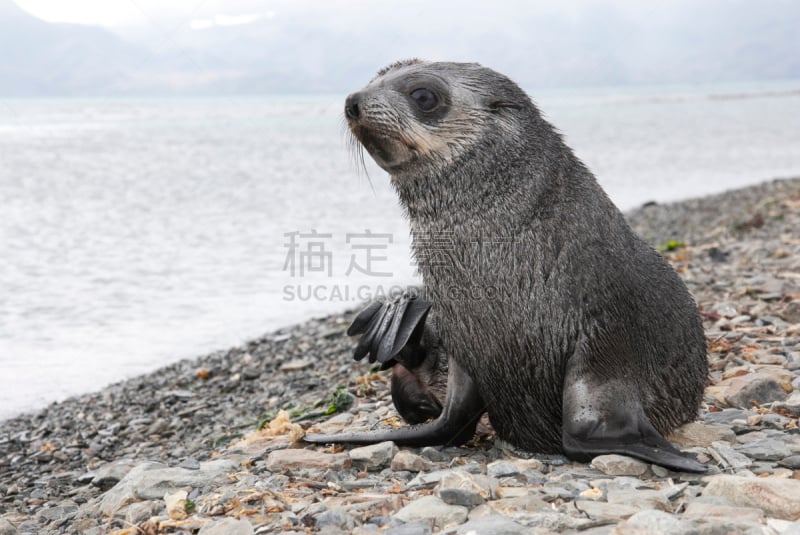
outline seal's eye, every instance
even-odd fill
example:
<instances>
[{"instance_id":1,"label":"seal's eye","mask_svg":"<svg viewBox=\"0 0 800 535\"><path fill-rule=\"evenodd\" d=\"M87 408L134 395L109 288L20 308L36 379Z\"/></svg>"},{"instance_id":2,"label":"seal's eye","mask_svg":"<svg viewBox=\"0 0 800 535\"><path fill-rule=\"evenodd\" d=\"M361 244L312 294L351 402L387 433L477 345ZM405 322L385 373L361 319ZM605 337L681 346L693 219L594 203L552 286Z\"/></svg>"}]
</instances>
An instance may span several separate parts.
<instances>
[{"instance_id":1,"label":"seal's eye","mask_svg":"<svg viewBox=\"0 0 800 535\"><path fill-rule=\"evenodd\" d=\"M439 104L439 100L434 92L426 88L417 88L409 94L411 98L420 109L424 112L432 111Z\"/></svg>"}]
</instances>

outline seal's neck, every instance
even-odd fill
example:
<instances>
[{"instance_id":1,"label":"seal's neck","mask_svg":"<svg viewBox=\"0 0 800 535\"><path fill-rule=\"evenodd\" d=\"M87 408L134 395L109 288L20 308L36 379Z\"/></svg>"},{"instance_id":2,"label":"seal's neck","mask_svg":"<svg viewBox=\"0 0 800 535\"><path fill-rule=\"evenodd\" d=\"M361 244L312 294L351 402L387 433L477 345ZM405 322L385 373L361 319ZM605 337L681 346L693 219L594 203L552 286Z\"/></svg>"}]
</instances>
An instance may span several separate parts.
<instances>
[{"instance_id":1,"label":"seal's neck","mask_svg":"<svg viewBox=\"0 0 800 535\"><path fill-rule=\"evenodd\" d=\"M511 235L520 227L529 225L533 219L546 216L580 190L583 182L593 182L591 176L550 125L542 120L526 127L518 136L495 139L487 137L445 167L418 168L393 175L392 182L415 230L448 228L456 233L460 229L473 233L478 226L484 232Z\"/></svg>"}]
</instances>

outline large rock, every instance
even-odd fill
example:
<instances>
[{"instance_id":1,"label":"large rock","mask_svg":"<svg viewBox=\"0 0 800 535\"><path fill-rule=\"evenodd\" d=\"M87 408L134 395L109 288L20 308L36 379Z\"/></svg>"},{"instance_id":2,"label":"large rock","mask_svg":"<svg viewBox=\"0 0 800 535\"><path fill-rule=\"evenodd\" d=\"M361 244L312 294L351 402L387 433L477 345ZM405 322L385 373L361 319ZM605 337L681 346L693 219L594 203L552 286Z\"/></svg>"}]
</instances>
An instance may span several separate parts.
<instances>
[{"instance_id":1,"label":"large rock","mask_svg":"<svg viewBox=\"0 0 800 535\"><path fill-rule=\"evenodd\" d=\"M423 520L433 520L435 527L440 529L449 524L458 524L462 523L467 519L468 511L466 507L446 504L441 498L434 496L424 496L408 504L397 512L394 517L404 522L413 522Z\"/></svg>"},{"instance_id":2,"label":"large rock","mask_svg":"<svg viewBox=\"0 0 800 535\"><path fill-rule=\"evenodd\" d=\"M278 472L300 470L304 469L333 470L341 470L351 467L350 457L346 453L336 454L321 453L314 450L300 449L286 449L271 452L267 459L267 469L273 472Z\"/></svg>"},{"instance_id":3,"label":"large rock","mask_svg":"<svg viewBox=\"0 0 800 535\"><path fill-rule=\"evenodd\" d=\"M703 496L720 496L728 500L735 505L760 509L764 511L767 516L785 520L800 520L800 480L788 479L744 477L725 475L716 475L707 478L708 484L703 492Z\"/></svg>"},{"instance_id":4,"label":"large rock","mask_svg":"<svg viewBox=\"0 0 800 535\"><path fill-rule=\"evenodd\" d=\"M123 479L103 496L99 509L102 514L110 516L117 512L121 507L134 502L144 500L161 499L166 494L172 493L182 488L199 488L224 482L227 474L236 471L237 465L229 460L216 460L199 464L201 468L194 470L174 467L170 468L160 463L150 462L138 465L127 473Z\"/></svg>"}]
</instances>

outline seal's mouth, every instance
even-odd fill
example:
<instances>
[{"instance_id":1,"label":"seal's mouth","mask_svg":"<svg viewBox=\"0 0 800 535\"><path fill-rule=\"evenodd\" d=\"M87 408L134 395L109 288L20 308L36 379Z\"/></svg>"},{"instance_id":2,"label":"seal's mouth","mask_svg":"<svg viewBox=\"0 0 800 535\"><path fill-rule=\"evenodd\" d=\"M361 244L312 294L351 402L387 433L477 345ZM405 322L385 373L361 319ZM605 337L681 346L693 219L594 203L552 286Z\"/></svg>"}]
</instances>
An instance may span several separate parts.
<instances>
[{"instance_id":1,"label":"seal's mouth","mask_svg":"<svg viewBox=\"0 0 800 535\"><path fill-rule=\"evenodd\" d=\"M358 141L381 167L387 170L399 166L415 156L417 151L415 145L401 135L366 126L350 120L350 130Z\"/></svg>"},{"instance_id":2,"label":"seal's mouth","mask_svg":"<svg viewBox=\"0 0 800 535\"><path fill-rule=\"evenodd\" d=\"M351 125L351 130L356 138L366 149L373 157L377 157L387 162L390 158L390 154L385 147L390 138L384 134L378 134L373 130L361 125Z\"/></svg>"}]
</instances>

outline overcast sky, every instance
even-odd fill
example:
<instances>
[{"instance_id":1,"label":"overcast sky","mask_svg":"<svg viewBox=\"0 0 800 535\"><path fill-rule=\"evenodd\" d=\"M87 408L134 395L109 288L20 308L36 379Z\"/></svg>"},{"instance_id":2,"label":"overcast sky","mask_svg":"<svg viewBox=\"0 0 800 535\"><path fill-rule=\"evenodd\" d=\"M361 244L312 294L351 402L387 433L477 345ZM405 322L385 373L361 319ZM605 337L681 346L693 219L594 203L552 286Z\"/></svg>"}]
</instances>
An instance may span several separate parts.
<instances>
[{"instance_id":1,"label":"overcast sky","mask_svg":"<svg viewBox=\"0 0 800 535\"><path fill-rule=\"evenodd\" d=\"M633 17L644 17L653 12L680 12L694 3L684 0L651 0L644 2L633 0L571 0L567 2L550 0L515 0L495 3L455 0L447 0L435 2L414 0L308 0L302 1L212 0L14 0L18 5L33 15L50 22L66 22L112 26L147 24L154 20L181 21L188 25L193 21L211 19L245 22L253 17L266 16L278 17L291 14L305 13L311 16L320 13L337 12L349 18L360 13L384 12L387 17L412 13L428 23L435 16L444 29L455 21L467 19L479 20L491 16L502 19L513 18L516 13L551 12L575 17L594 9L621 11Z\"/></svg>"},{"instance_id":2,"label":"overcast sky","mask_svg":"<svg viewBox=\"0 0 800 535\"><path fill-rule=\"evenodd\" d=\"M394 60L411 57L435 60L477 61L509 75L525 87L532 88L739 82L800 79L800 33L796 29L800 6L796 0L568 0L508 0L494 3L463 0L41 0L15 0L17 5L41 20L105 26L109 31L86 27L44 28L15 22L12 0L0 0L0 45L9 50L28 49L27 56L9 55L0 66L0 89L12 94L65 94L145 92L265 93L340 92ZM4 5L11 21L2 28Z\"/></svg>"}]
</instances>

